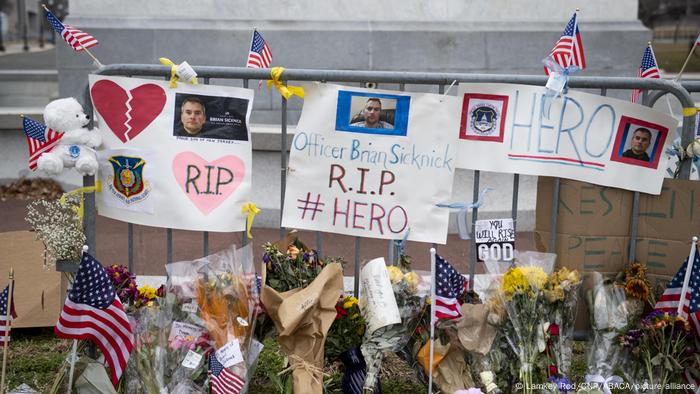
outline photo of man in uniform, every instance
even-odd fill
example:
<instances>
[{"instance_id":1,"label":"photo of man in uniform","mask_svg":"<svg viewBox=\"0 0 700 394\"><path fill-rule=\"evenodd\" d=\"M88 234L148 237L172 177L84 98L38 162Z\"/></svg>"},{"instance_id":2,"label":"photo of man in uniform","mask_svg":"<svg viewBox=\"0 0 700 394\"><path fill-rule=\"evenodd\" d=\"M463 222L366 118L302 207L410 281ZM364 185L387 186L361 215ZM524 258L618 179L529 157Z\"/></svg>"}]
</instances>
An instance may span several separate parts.
<instances>
[{"instance_id":1,"label":"photo of man in uniform","mask_svg":"<svg viewBox=\"0 0 700 394\"><path fill-rule=\"evenodd\" d=\"M365 104L363 111L364 121L355 122L350 124L350 126L359 127L371 128L394 129L393 125L387 122L380 120L382 105L380 98L369 98Z\"/></svg>"},{"instance_id":2,"label":"photo of man in uniform","mask_svg":"<svg viewBox=\"0 0 700 394\"><path fill-rule=\"evenodd\" d=\"M223 140L235 140L248 141L248 135L245 120L245 115L249 101L233 98L210 96L177 94L174 120L173 135L179 137L201 138ZM178 118L177 113L178 107L180 113Z\"/></svg>"},{"instance_id":3,"label":"photo of man in uniform","mask_svg":"<svg viewBox=\"0 0 700 394\"><path fill-rule=\"evenodd\" d=\"M181 106L181 113L180 117L182 126L176 133L177 136L198 137L206 122L206 109L204 103L197 97L190 96L184 99Z\"/></svg>"},{"instance_id":4,"label":"photo of man in uniform","mask_svg":"<svg viewBox=\"0 0 700 394\"><path fill-rule=\"evenodd\" d=\"M651 144L652 134L650 130L643 127L639 127L634 132L630 141L630 149L626 150L621 156L624 157L642 161L649 162L650 158L647 152L647 150Z\"/></svg>"}]
</instances>

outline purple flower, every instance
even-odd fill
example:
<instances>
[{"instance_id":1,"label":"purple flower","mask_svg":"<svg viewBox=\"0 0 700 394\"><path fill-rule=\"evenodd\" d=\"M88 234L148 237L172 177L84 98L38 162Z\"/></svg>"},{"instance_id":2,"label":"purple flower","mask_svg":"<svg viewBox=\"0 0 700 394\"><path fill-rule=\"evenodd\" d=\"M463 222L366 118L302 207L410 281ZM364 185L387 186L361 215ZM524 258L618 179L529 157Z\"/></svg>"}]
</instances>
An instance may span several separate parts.
<instances>
[{"instance_id":1,"label":"purple flower","mask_svg":"<svg viewBox=\"0 0 700 394\"><path fill-rule=\"evenodd\" d=\"M262 259L264 263L266 263L270 262L270 258L268 254L266 253L264 253Z\"/></svg>"},{"instance_id":2,"label":"purple flower","mask_svg":"<svg viewBox=\"0 0 700 394\"><path fill-rule=\"evenodd\" d=\"M554 375L549 377L549 381L557 385L557 389L561 392L567 392L572 391L574 387L573 386L570 381L566 376L558 376Z\"/></svg>"}]
</instances>

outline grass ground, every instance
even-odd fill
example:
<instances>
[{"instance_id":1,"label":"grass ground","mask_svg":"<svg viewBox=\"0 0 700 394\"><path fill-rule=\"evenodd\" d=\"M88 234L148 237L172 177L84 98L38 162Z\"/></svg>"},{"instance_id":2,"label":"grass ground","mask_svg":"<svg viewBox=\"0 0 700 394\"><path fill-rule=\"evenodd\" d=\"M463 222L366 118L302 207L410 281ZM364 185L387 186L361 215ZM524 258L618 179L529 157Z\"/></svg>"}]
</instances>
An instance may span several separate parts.
<instances>
[{"instance_id":1,"label":"grass ground","mask_svg":"<svg viewBox=\"0 0 700 394\"><path fill-rule=\"evenodd\" d=\"M48 392L53 383L56 374L70 351L71 341L58 339L53 334L51 329L12 330L12 340L8 356L8 387L13 388L24 383L42 393ZM273 394L284 393L282 382L278 382L275 377L285 366L286 360L274 341L268 340L259 360L250 392L258 394ZM385 361L382 373L382 394L405 394L426 392L426 386L420 382L413 370L396 356L389 356ZM585 350L585 343L578 342L574 344L574 356L571 375L572 381L583 381L586 367ZM338 365L329 365L325 371L330 377L327 381L327 393L341 393L340 387L341 371Z\"/></svg>"}]
</instances>

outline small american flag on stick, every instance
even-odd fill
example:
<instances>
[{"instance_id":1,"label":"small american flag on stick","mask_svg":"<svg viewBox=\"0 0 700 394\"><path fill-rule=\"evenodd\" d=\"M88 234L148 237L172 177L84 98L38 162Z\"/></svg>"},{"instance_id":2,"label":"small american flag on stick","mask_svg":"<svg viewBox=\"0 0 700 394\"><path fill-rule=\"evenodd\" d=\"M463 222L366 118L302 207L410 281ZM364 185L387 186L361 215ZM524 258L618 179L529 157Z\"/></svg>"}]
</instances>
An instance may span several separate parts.
<instances>
[{"instance_id":1,"label":"small american flag on stick","mask_svg":"<svg viewBox=\"0 0 700 394\"><path fill-rule=\"evenodd\" d=\"M99 41L92 36L80 30L69 25L64 25L55 15L45 8L47 19L53 30L62 37L63 40L76 51L80 51L88 49L97 45Z\"/></svg>"},{"instance_id":2,"label":"small american flag on stick","mask_svg":"<svg viewBox=\"0 0 700 394\"><path fill-rule=\"evenodd\" d=\"M30 158L28 163L30 170L36 170L39 157L46 152L50 152L58 143L63 136L63 134L52 129L35 120L25 116L22 116L23 120L23 130L27 137Z\"/></svg>"},{"instance_id":3,"label":"small american flag on stick","mask_svg":"<svg viewBox=\"0 0 700 394\"><path fill-rule=\"evenodd\" d=\"M0 343L4 344L6 342L10 342L10 337L11 321L17 317L14 304L14 297L10 296L10 287L9 283L0 295ZM8 315L8 298L11 298L10 305L10 312Z\"/></svg>"},{"instance_id":4,"label":"small american flag on stick","mask_svg":"<svg viewBox=\"0 0 700 394\"><path fill-rule=\"evenodd\" d=\"M658 65L650 43L646 48L643 55L641 63L637 73L637 78L650 78L659 79L660 75ZM642 93L642 89L635 89L632 93L631 100L633 103L637 103Z\"/></svg>"},{"instance_id":5,"label":"small american flag on stick","mask_svg":"<svg viewBox=\"0 0 700 394\"><path fill-rule=\"evenodd\" d=\"M249 53L246 67L251 68L269 68L272 58L272 54L270 48L267 43L260 34L254 29L251 43L251 47Z\"/></svg>"},{"instance_id":6,"label":"small american flag on stick","mask_svg":"<svg viewBox=\"0 0 700 394\"><path fill-rule=\"evenodd\" d=\"M549 56L558 64L565 69L571 66L575 66L581 69L585 69L586 65L584 51L580 33L577 21L577 13L575 12L567 24L562 34L559 39L555 44ZM549 71L545 66L545 73L549 76Z\"/></svg>"}]
</instances>

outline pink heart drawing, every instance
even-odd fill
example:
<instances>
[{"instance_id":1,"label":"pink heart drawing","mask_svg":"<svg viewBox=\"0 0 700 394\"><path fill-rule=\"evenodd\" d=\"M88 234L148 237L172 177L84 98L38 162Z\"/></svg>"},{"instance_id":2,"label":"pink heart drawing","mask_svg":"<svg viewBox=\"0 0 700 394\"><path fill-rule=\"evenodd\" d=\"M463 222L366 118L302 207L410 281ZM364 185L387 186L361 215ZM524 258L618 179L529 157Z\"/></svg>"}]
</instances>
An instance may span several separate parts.
<instances>
[{"instance_id":1,"label":"pink heart drawing","mask_svg":"<svg viewBox=\"0 0 700 394\"><path fill-rule=\"evenodd\" d=\"M173 173L177 182L193 204L206 216L225 201L240 185L244 179L246 168L244 161L238 157L233 155L224 156L210 162L193 152L181 152L174 157L172 164Z\"/></svg>"},{"instance_id":2,"label":"pink heart drawing","mask_svg":"<svg viewBox=\"0 0 700 394\"><path fill-rule=\"evenodd\" d=\"M162 112L166 102L166 93L160 86L149 83L141 85L127 92L127 91L112 80L98 80L91 89L92 100L95 107L113 133L124 143L135 138L139 134Z\"/></svg>"}]
</instances>

